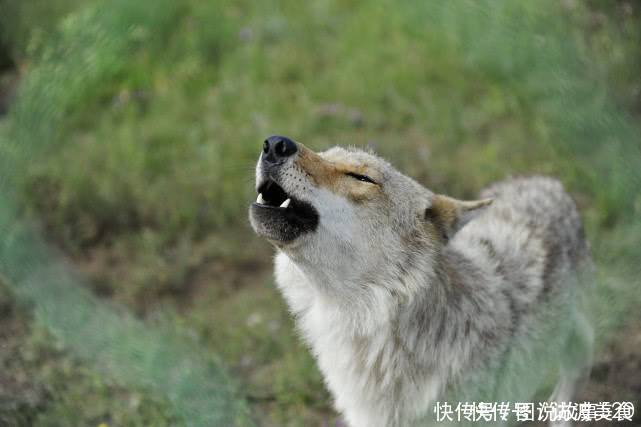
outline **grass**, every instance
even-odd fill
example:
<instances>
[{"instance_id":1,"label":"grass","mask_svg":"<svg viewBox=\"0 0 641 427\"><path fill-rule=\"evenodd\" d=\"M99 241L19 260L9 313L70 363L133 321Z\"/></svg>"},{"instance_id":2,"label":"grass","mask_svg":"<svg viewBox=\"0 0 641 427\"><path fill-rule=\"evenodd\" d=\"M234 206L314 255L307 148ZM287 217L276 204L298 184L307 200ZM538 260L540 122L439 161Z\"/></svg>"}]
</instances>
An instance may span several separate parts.
<instances>
[{"instance_id":1,"label":"grass","mask_svg":"<svg viewBox=\"0 0 641 427\"><path fill-rule=\"evenodd\" d=\"M471 198L484 185L513 174L542 173L560 176L581 204L602 276L595 312L601 336L624 323L626 311L641 300L637 287L641 231L634 221L641 213L641 146L639 139L638 42L641 29L638 6L621 1L615 10L601 2L467 3L463 6L430 2L343 2L329 0L307 5L292 1L241 2L157 1L59 1L31 3L9 38L26 70L18 100L0 128L3 181L25 216L34 217L45 237L64 250L96 294L125 305L152 327L170 325L195 338L201 351L220 355L240 379L257 421L267 418L279 423L334 422L329 400L310 355L295 335L285 308L269 278L269 246L254 237L246 222L246 208L252 197L253 166L265 135L285 134L317 150L336 144L373 145L394 164L436 191ZM40 315L39 322L55 329L55 319ZM76 352L73 335L68 335L65 351ZM32 16L50 17L41 27ZM154 373L134 374L136 381Z\"/></svg>"},{"instance_id":2,"label":"grass","mask_svg":"<svg viewBox=\"0 0 641 427\"><path fill-rule=\"evenodd\" d=\"M100 371L80 363L59 345L46 327L32 319L30 315L19 309L5 285L0 284L0 315L3 327L0 337L2 348L0 354L0 424L7 426L38 425L44 426L67 425L125 425L129 426L174 425L177 420L165 396L135 389L111 377L105 377Z\"/></svg>"},{"instance_id":3,"label":"grass","mask_svg":"<svg viewBox=\"0 0 641 427\"><path fill-rule=\"evenodd\" d=\"M193 340L181 333L181 329L166 322L155 324L144 324L117 304L98 301L87 289L79 284L81 278L23 223L16 221L8 197L0 200L0 227L4 235L0 247L0 258L2 262L2 279L18 302L29 306L38 322L46 326L60 345L71 352L80 361L95 367L99 372L131 387L163 396L172 404L172 415L186 425L251 425L244 399L238 393L238 384L227 373L223 362L213 354L197 347Z\"/></svg>"}]
</instances>

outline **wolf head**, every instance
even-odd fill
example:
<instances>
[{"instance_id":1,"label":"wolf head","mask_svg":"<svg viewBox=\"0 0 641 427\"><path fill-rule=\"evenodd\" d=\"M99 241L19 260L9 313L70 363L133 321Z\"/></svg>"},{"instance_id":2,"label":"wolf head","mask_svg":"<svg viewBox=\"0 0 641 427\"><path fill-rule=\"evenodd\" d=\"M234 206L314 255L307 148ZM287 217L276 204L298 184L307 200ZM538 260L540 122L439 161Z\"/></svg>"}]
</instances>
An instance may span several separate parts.
<instances>
[{"instance_id":1,"label":"wolf head","mask_svg":"<svg viewBox=\"0 0 641 427\"><path fill-rule=\"evenodd\" d=\"M339 279L353 281L395 270L394 265L407 272L403 264L411 261L413 255L420 254L422 263L434 259L443 245L491 200L467 202L435 194L393 168L389 163L372 153L352 148L335 147L320 153L316 153L286 137L272 136L265 140L256 170L257 201L251 205L249 215L251 224L257 233L274 244L298 264L309 267L329 281Z\"/></svg>"}]
</instances>

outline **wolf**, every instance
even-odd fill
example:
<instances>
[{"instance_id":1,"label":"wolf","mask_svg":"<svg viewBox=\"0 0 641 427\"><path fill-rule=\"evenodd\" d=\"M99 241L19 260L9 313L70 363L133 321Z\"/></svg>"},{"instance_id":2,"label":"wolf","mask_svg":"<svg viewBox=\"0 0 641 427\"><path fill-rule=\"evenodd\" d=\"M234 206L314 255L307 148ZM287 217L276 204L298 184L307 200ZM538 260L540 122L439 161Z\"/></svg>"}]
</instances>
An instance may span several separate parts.
<instances>
[{"instance_id":1,"label":"wolf","mask_svg":"<svg viewBox=\"0 0 641 427\"><path fill-rule=\"evenodd\" d=\"M373 153L353 148L334 147L319 154L288 138L276 135L266 138L256 169L257 200L248 208L252 228L276 247L275 280L318 364L338 410L351 427L424 425L434 420L434 403L444 396L516 402L534 398L549 370L560 378L550 398L554 402L569 402L577 398L590 373L593 335L579 303L583 271L591 269L590 249L577 206L558 180L541 176L512 178L484 189L479 200L464 201L430 191Z\"/></svg>"}]
</instances>

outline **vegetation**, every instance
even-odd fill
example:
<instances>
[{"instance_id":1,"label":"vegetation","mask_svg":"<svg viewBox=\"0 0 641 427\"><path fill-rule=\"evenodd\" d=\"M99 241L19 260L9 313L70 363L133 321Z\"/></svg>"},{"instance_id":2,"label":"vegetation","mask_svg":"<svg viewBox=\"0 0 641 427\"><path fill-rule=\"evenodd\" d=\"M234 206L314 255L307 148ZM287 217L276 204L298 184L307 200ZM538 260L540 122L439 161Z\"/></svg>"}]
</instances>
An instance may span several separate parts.
<instances>
[{"instance_id":1,"label":"vegetation","mask_svg":"<svg viewBox=\"0 0 641 427\"><path fill-rule=\"evenodd\" d=\"M150 331L145 354L152 358L177 337L204 360L217 354L216 375L228 368L242 383L239 394L250 403L253 419L292 424L336 422L313 360L294 332L290 318L270 279L269 246L255 237L246 222L246 208L253 199L253 166L265 136L282 133L317 150L334 144L373 145L398 167L436 191L471 198L484 185L513 174L540 173L556 175L566 183L584 211L600 274L593 311L601 338L625 322L625 313L641 301L637 260L641 259L641 139L641 83L637 76L641 60L641 10L635 2L517 2L372 2L220 1L122 0L57 0L22 2L0 1L4 42L23 72L18 99L0 125L0 160L7 206L19 204L18 214L6 208L4 226L12 230L15 218L29 219L46 239L65 253L94 293L79 305L97 307L112 338L97 326L90 331L124 349L105 358L126 366L132 344ZM5 233L0 266L10 293L6 307L22 302L23 312L10 312L30 326L15 329L34 347L35 357L18 356L34 390L65 383L26 405L15 400L0 408L17 407L24 420L73 419L80 424L152 425L183 423L185 396L177 384L158 378L151 368L166 367L171 357L156 366L150 359L131 362L138 370L121 375L101 366L106 360L87 348L96 344L56 314L54 300L72 313L78 286L62 287L70 299L55 298L41 286L18 287L28 274L14 267L29 257L18 258ZM79 409L73 396L96 395L96 405ZM139 316L119 323L112 315L121 309ZM145 411L122 402L127 398L144 402ZM8 359L0 353L0 381Z\"/></svg>"},{"instance_id":2,"label":"vegetation","mask_svg":"<svg viewBox=\"0 0 641 427\"><path fill-rule=\"evenodd\" d=\"M131 389L94 369L80 364L58 345L44 326L37 322L33 322L13 304L4 285L0 289L0 310L3 326L0 335L2 346L0 353L0 379L3 385L0 389L0 424L7 426L20 425L34 425L55 426L67 419L71 425L133 425L172 425L176 421L164 396Z\"/></svg>"}]
</instances>

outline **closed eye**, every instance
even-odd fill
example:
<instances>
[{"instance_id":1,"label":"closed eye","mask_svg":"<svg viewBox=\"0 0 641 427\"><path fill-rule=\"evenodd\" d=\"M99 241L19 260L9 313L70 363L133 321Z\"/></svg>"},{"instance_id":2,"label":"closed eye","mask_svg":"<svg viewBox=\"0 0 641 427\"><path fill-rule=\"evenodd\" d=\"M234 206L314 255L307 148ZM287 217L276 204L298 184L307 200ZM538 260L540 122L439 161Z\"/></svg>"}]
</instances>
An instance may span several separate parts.
<instances>
[{"instance_id":1,"label":"closed eye","mask_svg":"<svg viewBox=\"0 0 641 427\"><path fill-rule=\"evenodd\" d=\"M345 174L351 177L360 181L376 184L376 182L369 177L364 175L357 174L352 172L346 172Z\"/></svg>"}]
</instances>

